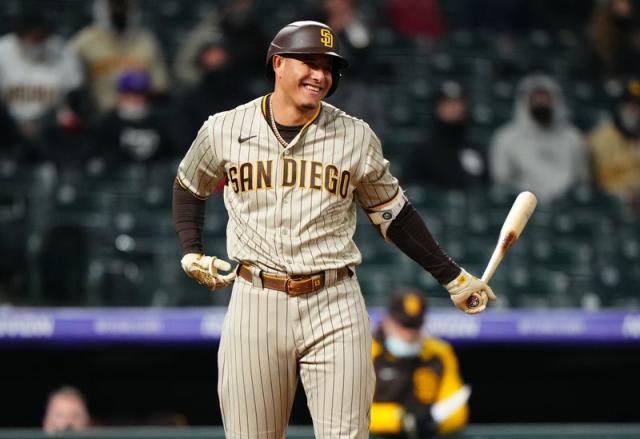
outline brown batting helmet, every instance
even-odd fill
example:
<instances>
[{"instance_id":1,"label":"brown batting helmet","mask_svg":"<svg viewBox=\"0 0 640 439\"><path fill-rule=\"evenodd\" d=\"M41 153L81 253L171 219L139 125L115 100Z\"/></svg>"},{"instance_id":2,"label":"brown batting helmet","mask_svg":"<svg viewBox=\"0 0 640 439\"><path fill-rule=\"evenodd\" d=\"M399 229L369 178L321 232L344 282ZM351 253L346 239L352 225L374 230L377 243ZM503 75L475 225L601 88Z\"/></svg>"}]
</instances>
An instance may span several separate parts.
<instances>
[{"instance_id":1,"label":"brown batting helmet","mask_svg":"<svg viewBox=\"0 0 640 439\"><path fill-rule=\"evenodd\" d=\"M267 77L272 80L276 79L272 64L273 55L317 54L323 54L331 56L333 60L332 82L332 86L327 94L328 97L334 92L337 87L340 76L340 70L349 66L347 60L339 54L339 44L338 39L333 31L328 25L314 21L296 21L285 26L278 32L272 41L267 52L266 65Z\"/></svg>"}]
</instances>

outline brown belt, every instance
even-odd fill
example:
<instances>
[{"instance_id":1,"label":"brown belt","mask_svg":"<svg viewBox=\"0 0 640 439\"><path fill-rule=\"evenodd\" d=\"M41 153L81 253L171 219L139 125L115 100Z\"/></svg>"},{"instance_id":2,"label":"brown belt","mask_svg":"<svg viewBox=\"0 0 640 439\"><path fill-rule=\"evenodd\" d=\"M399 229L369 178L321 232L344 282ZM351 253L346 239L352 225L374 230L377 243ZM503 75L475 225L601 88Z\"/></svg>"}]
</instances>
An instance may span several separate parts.
<instances>
[{"instance_id":1,"label":"brown belt","mask_svg":"<svg viewBox=\"0 0 640 439\"><path fill-rule=\"evenodd\" d=\"M277 275L266 273L261 273L261 277L263 288L267 288L284 292L290 295L295 296L306 294L316 291L323 288L325 284L325 272L315 274L296 276ZM247 281L253 283L253 276L250 268L242 264L238 271L238 275ZM350 269L346 266L337 269L336 282L341 280L350 275Z\"/></svg>"}]
</instances>

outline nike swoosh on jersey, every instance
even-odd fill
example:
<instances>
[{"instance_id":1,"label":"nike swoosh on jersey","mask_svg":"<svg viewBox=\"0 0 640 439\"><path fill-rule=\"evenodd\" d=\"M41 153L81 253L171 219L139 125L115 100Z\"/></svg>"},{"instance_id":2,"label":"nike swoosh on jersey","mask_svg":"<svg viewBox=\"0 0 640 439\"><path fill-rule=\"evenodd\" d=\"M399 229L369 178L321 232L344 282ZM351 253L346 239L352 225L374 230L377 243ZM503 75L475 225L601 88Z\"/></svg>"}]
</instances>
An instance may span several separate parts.
<instances>
[{"instance_id":1,"label":"nike swoosh on jersey","mask_svg":"<svg viewBox=\"0 0 640 439\"><path fill-rule=\"evenodd\" d=\"M251 135L253 136L243 137L239 136L237 140L238 140L239 143L243 143L248 140L252 138L257 137L256 135Z\"/></svg>"}]
</instances>

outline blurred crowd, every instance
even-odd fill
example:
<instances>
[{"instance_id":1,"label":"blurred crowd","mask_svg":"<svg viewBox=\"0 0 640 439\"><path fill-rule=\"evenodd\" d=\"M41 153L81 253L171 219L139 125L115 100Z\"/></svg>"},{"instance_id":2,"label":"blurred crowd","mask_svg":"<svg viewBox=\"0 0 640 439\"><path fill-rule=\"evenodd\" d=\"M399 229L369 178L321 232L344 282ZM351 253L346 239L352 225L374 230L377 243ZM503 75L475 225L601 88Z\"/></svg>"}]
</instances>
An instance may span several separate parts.
<instances>
[{"instance_id":1,"label":"blurred crowd","mask_svg":"<svg viewBox=\"0 0 640 439\"><path fill-rule=\"evenodd\" d=\"M534 2L490 0L463 2L456 17L448 22L441 3L435 0L385 0L372 7L356 0L321 0L302 3L291 19L317 19L330 24L341 38L342 50L353 66L332 103L369 122L383 138L392 137L384 104L370 97L376 65L371 62L376 33L383 28L425 47L459 28L489 33L499 41L498 47L507 58L519 36L536 26L556 26L559 13L564 25L581 33L570 64L574 79L588 79L612 90L606 118L580 131L570 117L581 109L568 107L560 84L550 71L523 72L513 99L513 117L494 132L488 145L474 145L469 136L471 97L463 83L448 79L435 84L423 138L411 146L401 173L407 182L432 183L449 189L493 182L535 191L543 201L561 196L574 185L594 183L604 191L637 202L640 185L640 81L640 8L633 0L562 2L568 12L558 7L544 15ZM76 30L68 39L63 38L40 1L24 1L14 16L13 30L0 38L0 132L4 140L0 151L2 158L26 162L50 161L60 166L83 163L97 156L108 163L143 162L181 157L206 116L232 107L269 90L269 84L264 82L264 55L270 37L257 0L210 1L201 21L180 37L173 59L168 59L158 36L163 30L144 25L145 3L132 0L94 0L93 6L94 21Z\"/></svg>"},{"instance_id":2,"label":"blurred crowd","mask_svg":"<svg viewBox=\"0 0 640 439\"><path fill-rule=\"evenodd\" d=\"M560 199L580 184L615 197L640 214L640 3L632 0L456 0L307 0L296 4L298 9L285 11L291 4L266 8L266 0L200 0L202 14L179 35L172 35L172 51L166 45L168 29L156 26L147 16L154 2L138 0L92 0L93 19L70 30L62 26L50 9L79 7L85 1L25 0L12 3L11 20L0 42L0 161L26 166L50 163L59 169L81 167L99 160L107 169L129 163L151 163L182 158L206 116L234 107L271 90L264 74L264 60L272 32L290 20L311 19L328 23L340 37L343 53L351 65L330 103L368 122L381 137L390 156L401 158L392 165L404 184L460 190L497 185L536 192L542 204ZM464 30L475 36L484 34L494 41L501 61L499 74L514 81L514 92L510 95L511 117L500 120L481 144L471 133L474 127L474 90L454 73L431 83L427 108L410 109L419 115L420 136L404 143L396 141L405 127L393 126L390 103L376 98L375 86L407 80L393 68L394 53L415 53L415 57L435 56L435 49ZM540 29L567 30L577 39L568 58L566 76L560 77L547 65L522 70L518 42ZM42 426L48 433L85 428L91 423L83 394L66 386L50 396ZM601 108L601 117L586 125L575 122L583 108L573 107L562 84L586 82L607 97ZM380 63L380 40L391 57ZM398 52L388 51L389 39L399 42ZM184 7L193 0L173 0L175 8ZM7 277L0 266L0 284ZM265 9L274 15L265 18Z\"/></svg>"},{"instance_id":3,"label":"blurred crowd","mask_svg":"<svg viewBox=\"0 0 640 439\"><path fill-rule=\"evenodd\" d=\"M0 165L27 166L45 163L57 169L81 168L100 163L99 169L118 169L123 164L174 161L183 156L206 116L235 106L272 90L264 74L265 53L274 30L290 20L311 19L327 22L341 38L341 50L351 65L330 103L368 122L382 139L394 171L403 185L435 186L443 190L498 186L536 192L541 203L553 202L581 184L614 197L632 212L640 211L640 5L633 0L551 1L515 0L459 0L452 2L433 0L311 0L278 6L259 0L199 0L197 17L178 33L150 19L155 2L140 0L105 0L81 1L25 0L6 3L7 33L0 36ZM461 79L455 61L446 74L428 78L423 108L409 108L420 136L403 135L408 126L394 124L394 107L376 91L378 87L397 91L389 84L400 84L406 89L420 90L421 81L412 84L411 65L425 61L447 65L441 51L462 35L494 41L496 53L470 52L465 56L475 62L492 55L496 60L493 78L507 78L514 91L507 94L510 111L502 111L484 138L471 135L478 122L476 97L484 91ZM519 43L533 36L545 40L536 29L547 29L573 40L562 77L552 65L523 63ZM604 95L598 117L579 124L576 119L584 109L567 97L567 84L588 84L592 94ZM90 4L93 21L71 24L59 18L70 15L70 8L86 8ZM166 0L156 5L178 11L196 4L185 0ZM396 60L405 59L412 56L410 64L400 66Z\"/></svg>"}]
</instances>

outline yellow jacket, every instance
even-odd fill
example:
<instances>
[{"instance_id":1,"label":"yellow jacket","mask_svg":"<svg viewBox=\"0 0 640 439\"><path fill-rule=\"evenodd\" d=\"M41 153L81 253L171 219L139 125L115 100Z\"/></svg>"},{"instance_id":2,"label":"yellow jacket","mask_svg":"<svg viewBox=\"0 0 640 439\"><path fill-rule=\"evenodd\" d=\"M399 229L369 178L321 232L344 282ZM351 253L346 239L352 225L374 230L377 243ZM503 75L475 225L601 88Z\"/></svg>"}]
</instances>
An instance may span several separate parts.
<instances>
[{"instance_id":1,"label":"yellow jacket","mask_svg":"<svg viewBox=\"0 0 640 439\"><path fill-rule=\"evenodd\" d=\"M376 434L403 434L402 419L407 405L428 407L437 402L445 400L461 389L464 384L460 375L457 358L452 348L447 342L433 338L424 339L421 354L416 358L396 358L384 348L383 334L379 333L373 340L372 353L376 375L376 389L371 414L370 432ZM447 434L463 428L468 422L468 405L464 404L437 426L437 434Z\"/></svg>"},{"instance_id":2,"label":"yellow jacket","mask_svg":"<svg viewBox=\"0 0 640 439\"><path fill-rule=\"evenodd\" d=\"M612 121L608 121L598 125L588 137L588 142L591 152L595 178L602 189L614 195L628 197L640 194L640 140L625 138Z\"/></svg>"}]
</instances>

